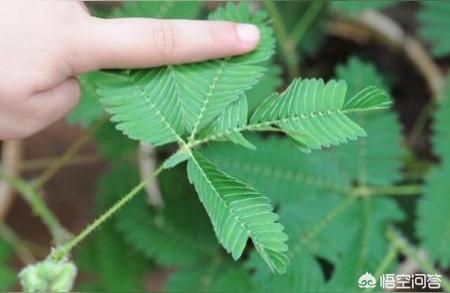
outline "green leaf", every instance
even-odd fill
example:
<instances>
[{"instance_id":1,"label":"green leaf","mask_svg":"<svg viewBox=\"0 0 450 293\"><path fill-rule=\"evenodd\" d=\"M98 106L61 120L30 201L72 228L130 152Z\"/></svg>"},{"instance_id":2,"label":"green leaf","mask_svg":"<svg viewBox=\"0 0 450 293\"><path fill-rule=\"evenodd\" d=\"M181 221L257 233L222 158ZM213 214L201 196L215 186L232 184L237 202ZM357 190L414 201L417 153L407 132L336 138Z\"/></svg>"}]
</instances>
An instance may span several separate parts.
<instances>
[{"instance_id":1,"label":"green leaf","mask_svg":"<svg viewBox=\"0 0 450 293\"><path fill-rule=\"evenodd\" d=\"M143 253L146 257L154 260L159 264L167 266L184 267L189 267L195 264L205 263L218 252L218 247L211 230L205 213L201 212L202 208L196 199L196 195L186 178L185 172L178 168L174 168L163 173L160 177L159 182L165 206L161 211L150 206L146 201L146 196L143 192L123 209L118 215L116 226L130 246ZM131 167L124 164L115 176L108 178L113 187L118 178L130 178L130 173L134 179L127 182L129 191L139 179L135 167ZM119 181L124 182L124 179Z\"/></svg>"},{"instance_id":2,"label":"green leaf","mask_svg":"<svg viewBox=\"0 0 450 293\"><path fill-rule=\"evenodd\" d=\"M167 292L253 292L253 288L251 282L250 275L248 271L238 264L232 263L224 263L221 261L216 264L214 258L208 267L198 267L181 270L174 272L170 277L164 289Z\"/></svg>"},{"instance_id":3,"label":"green leaf","mask_svg":"<svg viewBox=\"0 0 450 293\"><path fill-rule=\"evenodd\" d=\"M450 21L449 17L450 13L450 3L447 1L421 1L422 8L419 12L418 18L422 25L421 30L422 36L431 43L433 55L437 57L444 57L449 55L450 51L450 40L448 37L448 31L450 28Z\"/></svg>"},{"instance_id":4,"label":"green leaf","mask_svg":"<svg viewBox=\"0 0 450 293\"><path fill-rule=\"evenodd\" d=\"M251 269L256 269L256 272L253 277L253 283L256 288L255 292L322 292L325 281L321 266L313 256L306 251L302 251L292 259L289 270L286 274L280 275L271 274L263 265L259 259L253 253L250 260L247 264Z\"/></svg>"},{"instance_id":5,"label":"green leaf","mask_svg":"<svg viewBox=\"0 0 450 293\"><path fill-rule=\"evenodd\" d=\"M433 139L435 153L440 157L442 165L432 168L426 179L424 194L418 202L417 211L416 233L433 261L438 261L443 268L450 268L450 220L449 216L450 198L449 194L450 188L450 183L448 179L450 175L450 153L449 149L450 137L449 127L450 123L450 78L443 94L443 100L439 106L438 110L435 114L433 128L434 132Z\"/></svg>"},{"instance_id":6,"label":"green leaf","mask_svg":"<svg viewBox=\"0 0 450 293\"><path fill-rule=\"evenodd\" d=\"M253 112L264 100L267 97L278 90L282 84L282 75L281 77L282 70L280 66L272 61L268 63L267 68L268 68L264 75L258 83L251 89L246 93L248 104L249 112Z\"/></svg>"},{"instance_id":7,"label":"green leaf","mask_svg":"<svg viewBox=\"0 0 450 293\"><path fill-rule=\"evenodd\" d=\"M285 243L287 236L283 231L283 226L276 222L278 216L272 212L273 208L270 204L270 200L253 189L220 171L213 164L198 153L194 153L188 163L188 177L195 187L210 217L216 234L224 248L232 255L235 260L240 258L245 248L247 241L251 239L256 249L272 270L281 273L285 272L288 261L286 254L288 248Z\"/></svg>"},{"instance_id":8,"label":"green leaf","mask_svg":"<svg viewBox=\"0 0 450 293\"><path fill-rule=\"evenodd\" d=\"M274 94L265 100L256 110L250 120L249 126L256 128L275 124L300 144L305 151L338 145L357 138L366 136L366 132L346 115L347 112L360 111L368 111L386 107L389 100L388 96L380 90L371 87L358 94L345 105L347 86L344 80L338 81L332 80L326 83L319 79L308 79L302 80L298 79L293 82L285 92L279 95Z\"/></svg>"},{"instance_id":9,"label":"green leaf","mask_svg":"<svg viewBox=\"0 0 450 293\"><path fill-rule=\"evenodd\" d=\"M248 110L247 99L244 95L242 97L229 105L225 108L222 114L207 128L199 135L199 139L205 138L208 139L214 139L215 133L224 133L223 138L232 142L238 145L251 149L255 149L255 147L249 142L245 138L241 133L233 130L236 129L244 129L247 125L247 119Z\"/></svg>"},{"instance_id":10,"label":"green leaf","mask_svg":"<svg viewBox=\"0 0 450 293\"><path fill-rule=\"evenodd\" d=\"M390 111L378 113L355 113L354 118L367 132L370 135L354 144L349 144L333 150L340 159L342 168L353 179L365 184L374 185L390 185L397 181L401 178L401 158L404 153L402 145L402 134L401 127L396 114ZM381 76L373 65L363 61L353 56L346 64L337 67L337 77L347 80L350 93L360 97L357 93L372 84L382 89L387 89ZM379 98L379 104L384 106L383 97L378 95L374 95L374 99L368 99L369 104ZM353 103L360 105L359 97L349 101L348 107L353 107Z\"/></svg>"},{"instance_id":11,"label":"green leaf","mask_svg":"<svg viewBox=\"0 0 450 293\"><path fill-rule=\"evenodd\" d=\"M203 5L203 1L177 1L167 0L165 1L126 1L117 9L112 14L113 17L143 17L171 19L195 19L199 14Z\"/></svg>"},{"instance_id":12,"label":"green leaf","mask_svg":"<svg viewBox=\"0 0 450 293\"><path fill-rule=\"evenodd\" d=\"M0 290L4 291L8 291L17 281L16 273L12 270L8 263L9 263L10 259L13 255L13 251L11 246L3 240L0 240Z\"/></svg>"},{"instance_id":13,"label":"green leaf","mask_svg":"<svg viewBox=\"0 0 450 293\"><path fill-rule=\"evenodd\" d=\"M99 153L108 159L112 159L116 160L120 158L124 158L132 155L136 151L137 147L137 142L127 139L118 131L114 127L111 123L105 123L95 132L94 136L96 145Z\"/></svg>"},{"instance_id":14,"label":"green leaf","mask_svg":"<svg viewBox=\"0 0 450 293\"><path fill-rule=\"evenodd\" d=\"M327 152L317 152L307 155L300 153L294 144L289 140L278 137L271 137L264 139L254 134L249 137L249 141L256 147L256 151L243 149L228 143L214 144L203 151L204 155L215 163L221 170L248 184L260 192L268 196L277 203L289 204L298 202L300 196L307 194L318 196L325 194L333 194L345 192L350 189L351 183L349 178L341 172L336 159Z\"/></svg>"},{"instance_id":15,"label":"green leaf","mask_svg":"<svg viewBox=\"0 0 450 293\"><path fill-rule=\"evenodd\" d=\"M448 179L450 175L450 164L447 162L441 166L433 168L427 177L423 196L419 200L417 208L417 219L416 226L417 234L423 246L426 250L432 260L439 262L443 268L450 268L450 218L449 216L450 198L449 194L450 190L450 183Z\"/></svg>"},{"instance_id":16,"label":"green leaf","mask_svg":"<svg viewBox=\"0 0 450 293\"><path fill-rule=\"evenodd\" d=\"M196 134L220 115L227 106L239 99L244 92L252 87L262 76L266 68L260 64L270 58L274 51L274 39L272 29L267 26L265 14L258 12L251 16L247 5L238 6L230 4L214 13L210 18L216 20L227 20L252 23L259 26L261 33L261 40L257 49L250 53L242 56L190 64L164 67L153 69L135 71L116 76L115 81L102 84L99 93L102 97L101 101L104 105L107 111L113 115L112 120L117 123L117 128L133 139L138 140L158 146L173 142L182 143L187 133L192 141Z\"/></svg>"},{"instance_id":17,"label":"green leaf","mask_svg":"<svg viewBox=\"0 0 450 293\"><path fill-rule=\"evenodd\" d=\"M387 239L386 232L388 224L400 221L404 219L403 213L399 208L394 200L386 198L368 198L359 202L348 213L353 218L353 222L355 233L351 234L353 238L348 247L335 267L334 272L331 279L327 285L327 291L333 291L360 292L356 285L360 276L366 272L376 273L389 249L389 243Z\"/></svg>"},{"instance_id":18,"label":"green leaf","mask_svg":"<svg viewBox=\"0 0 450 293\"><path fill-rule=\"evenodd\" d=\"M76 257L77 264L79 264L81 271L88 273L96 277L92 279L87 279L78 284L78 290L83 290L90 291L94 287L96 291L119 292L128 292L141 291L144 289L143 282L143 278L145 270L148 264L143 256L127 243L121 233L114 228L118 220L115 218L110 222L104 224L101 229L94 234L86 243L84 243ZM95 206L98 214L110 207L124 193L128 191L128 186L132 183L137 181L137 172L134 170L130 171L129 164L119 163L115 163L101 178L98 183Z\"/></svg>"},{"instance_id":19,"label":"green leaf","mask_svg":"<svg viewBox=\"0 0 450 293\"><path fill-rule=\"evenodd\" d=\"M80 266L81 271L91 274L96 277L94 281L86 280L78 284L78 290L85 288L89 285L94 286L96 291L114 292L131 292L144 291L143 278L145 269L148 265L140 253L138 253L127 244L121 234L116 231L112 223L108 223L101 228L87 243L83 245L76 259Z\"/></svg>"},{"instance_id":20,"label":"green leaf","mask_svg":"<svg viewBox=\"0 0 450 293\"><path fill-rule=\"evenodd\" d=\"M99 98L96 92L97 88L96 83L101 78L102 74L98 72L91 72L93 73L82 74L79 78L82 91L81 93L80 102L74 110L70 114L67 119L69 124L78 124L85 128L89 126L100 117L103 112L103 109L100 103Z\"/></svg>"}]
</instances>

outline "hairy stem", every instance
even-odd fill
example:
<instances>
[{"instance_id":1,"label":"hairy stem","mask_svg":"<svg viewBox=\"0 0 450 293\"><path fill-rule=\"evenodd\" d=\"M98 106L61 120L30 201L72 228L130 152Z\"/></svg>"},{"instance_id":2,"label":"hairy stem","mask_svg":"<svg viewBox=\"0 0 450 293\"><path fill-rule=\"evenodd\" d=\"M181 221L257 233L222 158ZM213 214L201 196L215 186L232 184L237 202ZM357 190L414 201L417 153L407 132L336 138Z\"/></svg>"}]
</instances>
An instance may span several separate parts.
<instances>
[{"instance_id":1,"label":"hairy stem","mask_svg":"<svg viewBox=\"0 0 450 293\"><path fill-rule=\"evenodd\" d=\"M280 44L281 48L282 56L288 68L288 73L290 78L293 79L299 75L298 66L299 61L297 55L295 51L295 43L290 39L286 28L284 24L281 16L273 0L263 0L263 3L271 18L276 36Z\"/></svg>"},{"instance_id":2,"label":"hairy stem","mask_svg":"<svg viewBox=\"0 0 450 293\"><path fill-rule=\"evenodd\" d=\"M315 20L319 14L327 0L317 0L311 2L307 10L294 28L291 35L291 39L293 43L297 45L301 42Z\"/></svg>"},{"instance_id":3,"label":"hairy stem","mask_svg":"<svg viewBox=\"0 0 450 293\"><path fill-rule=\"evenodd\" d=\"M429 274L440 274L440 272L427 260L421 257L416 248L411 245L395 228L389 226L387 236L390 241L393 245L397 247L397 249L409 258L417 262L423 271ZM450 292L450 281L444 276L442 276L441 281L442 288L447 292Z\"/></svg>"},{"instance_id":4,"label":"hairy stem","mask_svg":"<svg viewBox=\"0 0 450 293\"><path fill-rule=\"evenodd\" d=\"M71 251L75 247L96 229L102 225L106 221L136 196L139 192L145 188L145 186L161 173L164 169L163 165L160 165L152 174L132 189L129 193L124 196L119 200L111 207L104 213L90 224L70 241L54 250L51 256L54 260L59 261L65 258Z\"/></svg>"},{"instance_id":5,"label":"hairy stem","mask_svg":"<svg viewBox=\"0 0 450 293\"><path fill-rule=\"evenodd\" d=\"M90 139L93 135L105 121L105 118L101 118L95 123L79 138L67 149L63 155L55 160L49 167L49 168L44 171L41 176L36 179L33 184L36 189L40 189L44 185L66 164L70 162L71 160Z\"/></svg>"},{"instance_id":6,"label":"hairy stem","mask_svg":"<svg viewBox=\"0 0 450 293\"><path fill-rule=\"evenodd\" d=\"M22 195L25 200L30 206L35 214L40 217L43 222L47 227L51 234L54 242L58 244L64 243L70 237L70 233L62 226L57 218L53 213L48 207L36 190L28 183L18 178L10 176L6 174L0 169L0 178L5 181L17 191Z\"/></svg>"},{"instance_id":7,"label":"hairy stem","mask_svg":"<svg viewBox=\"0 0 450 293\"><path fill-rule=\"evenodd\" d=\"M281 118L276 119L269 121L264 121L234 128L225 130L224 132L214 134L204 138L191 141L187 145L186 143L186 148L191 149L199 145L207 143L213 141L223 139L227 135L238 132L251 131L276 131L285 132L281 129L276 127L278 125L282 122L289 122L303 120L309 117L313 117L318 113L309 113L307 114L298 114L297 116ZM372 108L370 109L351 109L337 110L334 112L328 110L328 115L332 115L338 113L345 114L378 110L383 110L387 108L381 107L377 109Z\"/></svg>"}]
</instances>

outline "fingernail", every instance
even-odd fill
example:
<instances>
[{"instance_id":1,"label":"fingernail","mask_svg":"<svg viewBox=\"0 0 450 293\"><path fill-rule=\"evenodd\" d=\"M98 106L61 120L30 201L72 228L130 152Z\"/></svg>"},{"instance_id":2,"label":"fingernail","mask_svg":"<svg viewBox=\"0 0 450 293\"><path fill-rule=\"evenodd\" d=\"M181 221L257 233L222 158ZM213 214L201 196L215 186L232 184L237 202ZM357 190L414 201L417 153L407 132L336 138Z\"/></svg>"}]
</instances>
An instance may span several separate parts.
<instances>
[{"instance_id":1,"label":"fingernail","mask_svg":"<svg viewBox=\"0 0 450 293\"><path fill-rule=\"evenodd\" d=\"M237 33L240 39L244 42L251 43L249 44L254 44L258 42L260 37L260 33L258 27L252 24L238 24L237 29Z\"/></svg>"}]
</instances>

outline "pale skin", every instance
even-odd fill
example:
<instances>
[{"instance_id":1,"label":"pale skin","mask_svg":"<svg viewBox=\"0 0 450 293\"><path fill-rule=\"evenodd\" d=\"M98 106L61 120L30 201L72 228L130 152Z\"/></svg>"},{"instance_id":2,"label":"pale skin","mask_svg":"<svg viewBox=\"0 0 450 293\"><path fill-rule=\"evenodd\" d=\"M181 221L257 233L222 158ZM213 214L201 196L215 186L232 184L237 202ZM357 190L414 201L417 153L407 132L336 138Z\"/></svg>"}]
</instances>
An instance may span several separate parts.
<instances>
[{"instance_id":1,"label":"pale skin","mask_svg":"<svg viewBox=\"0 0 450 293\"><path fill-rule=\"evenodd\" d=\"M65 116L79 102L80 88L77 75L91 71L110 68L143 68L171 64L186 63L247 53L253 50L258 44L260 35L258 29L252 25L227 22L172 20L163 20L134 18L107 20L90 16L85 6L80 1L32 1L2 0L0 4L0 63L1 67L0 84L0 140L23 138L32 135Z\"/></svg>"}]
</instances>

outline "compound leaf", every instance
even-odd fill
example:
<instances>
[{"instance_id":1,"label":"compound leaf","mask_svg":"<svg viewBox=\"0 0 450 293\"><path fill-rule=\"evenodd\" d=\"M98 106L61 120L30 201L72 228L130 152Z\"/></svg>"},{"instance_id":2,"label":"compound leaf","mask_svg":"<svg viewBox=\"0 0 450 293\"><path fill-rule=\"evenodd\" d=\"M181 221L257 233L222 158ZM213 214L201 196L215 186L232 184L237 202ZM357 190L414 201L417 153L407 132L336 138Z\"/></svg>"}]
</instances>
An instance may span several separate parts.
<instances>
[{"instance_id":1,"label":"compound leaf","mask_svg":"<svg viewBox=\"0 0 450 293\"><path fill-rule=\"evenodd\" d=\"M106 110L113 115L112 120L118 123L116 127L131 138L158 146L173 142L182 142L185 134L193 139L198 132L218 117L227 106L239 99L244 92L252 87L262 76L266 68L260 64L270 58L274 51L274 39L272 30L267 24L265 14L260 12L251 15L247 4L238 6L230 4L211 15L210 19L219 20L227 20L252 23L259 26L261 33L261 40L257 49L250 53L242 56L190 64L164 67L153 69L126 72L116 77L115 83L103 84L99 92L102 97L101 101L105 106Z\"/></svg>"},{"instance_id":2,"label":"compound leaf","mask_svg":"<svg viewBox=\"0 0 450 293\"><path fill-rule=\"evenodd\" d=\"M250 120L250 126L254 128L268 126L275 124L295 140L303 150L307 151L338 145L357 138L366 136L366 132L357 124L347 117L346 113L356 111L368 111L387 107L390 103L388 95L382 91L373 87L365 88L362 92L357 94L345 104L347 88L346 82L331 80L326 83L319 79L298 79L293 82L285 92L279 95L274 94L265 100L256 110Z\"/></svg>"},{"instance_id":3,"label":"compound leaf","mask_svg":"<svg viewBox=\"0 0 450 293\"><path fill-rule=\"evenodd\" d=\"M288 248L285 243L287 236L282 225L276 222L278 217L274 212L269 199L250 187L220 171L217 167L198 153L194 153L188 163L188 177L195 187L199 195L201 201L204 205L213 224L214 230L223 247L236 259L240 259L249 238L251 239L256 249L272 270L281 273L285 272L288 262L286 253Z\"/></svg>"}]
</instances>

